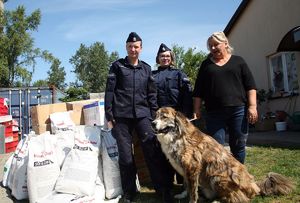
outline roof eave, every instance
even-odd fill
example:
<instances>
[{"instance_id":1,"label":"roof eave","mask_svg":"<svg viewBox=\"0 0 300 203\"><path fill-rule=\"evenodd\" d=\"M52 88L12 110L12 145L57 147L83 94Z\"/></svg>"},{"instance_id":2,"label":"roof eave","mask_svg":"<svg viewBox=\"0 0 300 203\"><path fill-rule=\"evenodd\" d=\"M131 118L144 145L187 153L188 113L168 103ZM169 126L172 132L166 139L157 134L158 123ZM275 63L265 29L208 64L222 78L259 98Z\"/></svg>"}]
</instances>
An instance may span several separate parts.
<instances>
[{"instance_id":1,"label":"roof eave","mask_svg":"<svg viewBox=\"0 0 300 203\"><path fill-rule=\"evenodd\" d=\"M226 27L225 26L224 32L226 36L229 35L234 26L238 20L238 19L242 14L245 9L250 1L251 0L243 0L231 18L229 22Z\"/></svg>"}]
</instances>

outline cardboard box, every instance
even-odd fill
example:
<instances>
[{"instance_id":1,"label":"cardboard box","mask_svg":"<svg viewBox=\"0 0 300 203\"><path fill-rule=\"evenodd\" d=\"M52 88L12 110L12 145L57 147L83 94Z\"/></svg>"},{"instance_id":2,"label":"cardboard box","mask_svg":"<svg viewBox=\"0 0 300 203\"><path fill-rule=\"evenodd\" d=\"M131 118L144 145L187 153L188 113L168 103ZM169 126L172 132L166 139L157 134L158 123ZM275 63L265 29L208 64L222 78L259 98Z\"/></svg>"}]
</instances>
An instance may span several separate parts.
<instances>
[{"instance_id":1,"label":"cardboard box","mask_svg":"<svg viewBox=\"0 0 300 203\"><path fill-rule=\"evenodd\" d=\"M75 125L84 125L84 118L83 113L82 111L70 110L72 111L68 111L70 112L70 116Z\"/></svg>"},{"instance_id":2,"label":"cardboard box","mask_svg":"<svg viewBox=\"0 0 300 203\"><path fill-rule=\"evenodd\" d=\"M92 99L88 100L83 100L71 102L66 102L67 110L72 111L73 111L72 115L71 116L72 119L76 126L77 125L83 125L85 124L84 119L83 106L89 104L90 104L96 101L99 101L99 99Z\"/></svg>"},{"instance_id":3,"label":"cardboard box","mask_svg":"<svg viewBox=\"0 0 300 203\"><path fill-rule=\"evenodd\" d=\"M102 100L94 102L90 104L84 105L83 109L84 115L84 119L85 125L94 126L94 125L99 126L104 126L105 115L104 108L104 101L102 98Z\"/></svg>"},{"instance_id":4,"label":"cardboard box","mask_svg":"<svg viewBox=\"0 0 300 203\"><path fill-rule=\"evenodd\" d=\"M49 115L56 112L62 112L67 111L66 103L57 103L55 104L39 105L31 107L31 116L32 126L40 126L51 123L50 120Z\"/></svg>"},{"instance_id":5,"label":"cardboard box","mask_svg":"<svg viewBox=\"0 0 300 203\"><path fill-rule=\"evenodd\" d=\"M51 131L51 125L50 123L48 124L34 125L33 124L32 129L35 133L36 134L38 135L43 133L47 131Z\"/></svg>"},{"instance_id":6,"label":"cardboard box","mask_svg":"<svg viewBox=\"0 0 300 203\"><path fill-rule=\"evenodd\" d=\"M101 100L99 99L91 99L87 100L84 100L69 102L66 103L67 107L67 110L82 110L84 105L93 103L94 102Z\"/></svg>"}]
</instances>

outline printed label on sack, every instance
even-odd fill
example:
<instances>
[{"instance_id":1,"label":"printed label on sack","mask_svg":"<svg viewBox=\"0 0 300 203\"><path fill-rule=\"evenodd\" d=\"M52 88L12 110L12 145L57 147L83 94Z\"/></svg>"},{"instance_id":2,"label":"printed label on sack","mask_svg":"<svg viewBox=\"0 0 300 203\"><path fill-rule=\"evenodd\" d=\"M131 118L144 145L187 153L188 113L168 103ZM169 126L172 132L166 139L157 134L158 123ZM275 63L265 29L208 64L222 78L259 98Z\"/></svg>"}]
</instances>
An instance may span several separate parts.
<instances>
[{"instance_id":1,"label":"printed label on sack","mask_svg":"<svg viewBox=\"0 0 300 203\"><path fill-rule=\"evenodd\" d=\"M94 151L90 148L92 147L80 147L79 145L75 144L73 148L73 149L77 149L81 151Z\"/></svg>"},{"instance_id":2,"label":"printed label on sack","mask_svg":"<svg viewBox=\"0 0 300 203\"><path fill-rule=\"evenodd\" d=\"M45 160L43 161L35 161L34 163L34 167L36 167L48 165L55 163L54 162L50 160Z\"/></svg>"},{"instance_id":3,"label":"printed label on sack","mask_svg":"<svg viewBox=\"0 0 300 203\"><path fill-rule=\"evenodd\" d=\"M110 158L114 158L118 156L118 152L117 145L113 145L115 146L111 146L107 147L107 152Z\"/></svg>"}]
</instances>

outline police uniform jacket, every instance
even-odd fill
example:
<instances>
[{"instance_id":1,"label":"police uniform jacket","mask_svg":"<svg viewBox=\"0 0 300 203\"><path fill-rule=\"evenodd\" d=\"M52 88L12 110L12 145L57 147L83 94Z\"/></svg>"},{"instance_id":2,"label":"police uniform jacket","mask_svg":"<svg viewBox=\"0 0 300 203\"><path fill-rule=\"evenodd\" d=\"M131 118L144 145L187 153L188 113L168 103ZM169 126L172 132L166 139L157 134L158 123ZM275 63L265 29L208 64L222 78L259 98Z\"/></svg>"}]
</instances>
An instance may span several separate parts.
<instances>
[{"instance_id":1,"label":"police uniform jacket","mask_svg":"<svg viewBox=\"0 0 300 203\"><path fill-rule=\"evenodd\" d=\"M148 117L150 118L154 116L155 112L158 108L157 103L157 95L155 83L151 71L151 67L146 63L142 61L139 61L137 67L130 64L127 57L126 58L117 60L112 64L110 68L106 86L105 97L105 113L107 121L112 121L115 117L124 118L139 118Z\"/></svg>"},{"instance_id":2,"label":"police uniform jacket","mask_svg":"<svg viewBox=\"0 0 300 203\"><path fill-rule=\"evenodd\" d=\"M193 109L192 98L192 87L188 78L185 73L178 69L168 66L170 67L158 67L158 70L153 71L153 75L157 88L157 102L159 107L172 107L190 117L192 116Z\"/></svg>"}]
</instances>

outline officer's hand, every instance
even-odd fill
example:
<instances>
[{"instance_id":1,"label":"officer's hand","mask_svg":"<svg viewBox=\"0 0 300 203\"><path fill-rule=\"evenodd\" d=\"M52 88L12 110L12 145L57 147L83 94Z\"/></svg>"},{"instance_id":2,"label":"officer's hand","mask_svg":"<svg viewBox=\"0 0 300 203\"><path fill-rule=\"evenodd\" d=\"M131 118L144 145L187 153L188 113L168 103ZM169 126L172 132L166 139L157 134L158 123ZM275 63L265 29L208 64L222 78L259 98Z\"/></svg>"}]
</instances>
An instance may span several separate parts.
<instances>
[{"instance_id":1,"label":"officer's hand","mask_svg":"<svg viewBox=\"0 0 300 203\"><path fill-rule=\"evenodd\" d=\"M112 121L108 121L107 124L108 129L112 129L114 126L114 122Z\"/></svg>"},{"instance_id":2,"label":"officer's hand","mask_svg":"<svg viewBox=\"0 0 300 203\"><path fill-rule=\"evenodd\" d=\"M153 121L156 117L156 111L155 110L151 110L151 117Z\"/></svg>"},{"instance_id":3,"label":"officer's hand","mask_svg":"<svg viewBox=\"0 0 300 203\"><path fill-rule=\"evenodd\" d=\"M194 112L193 120L194 119L200 119L201 117L201 112L200 111L198 112Z\"/></svg>"}]
</instances>

